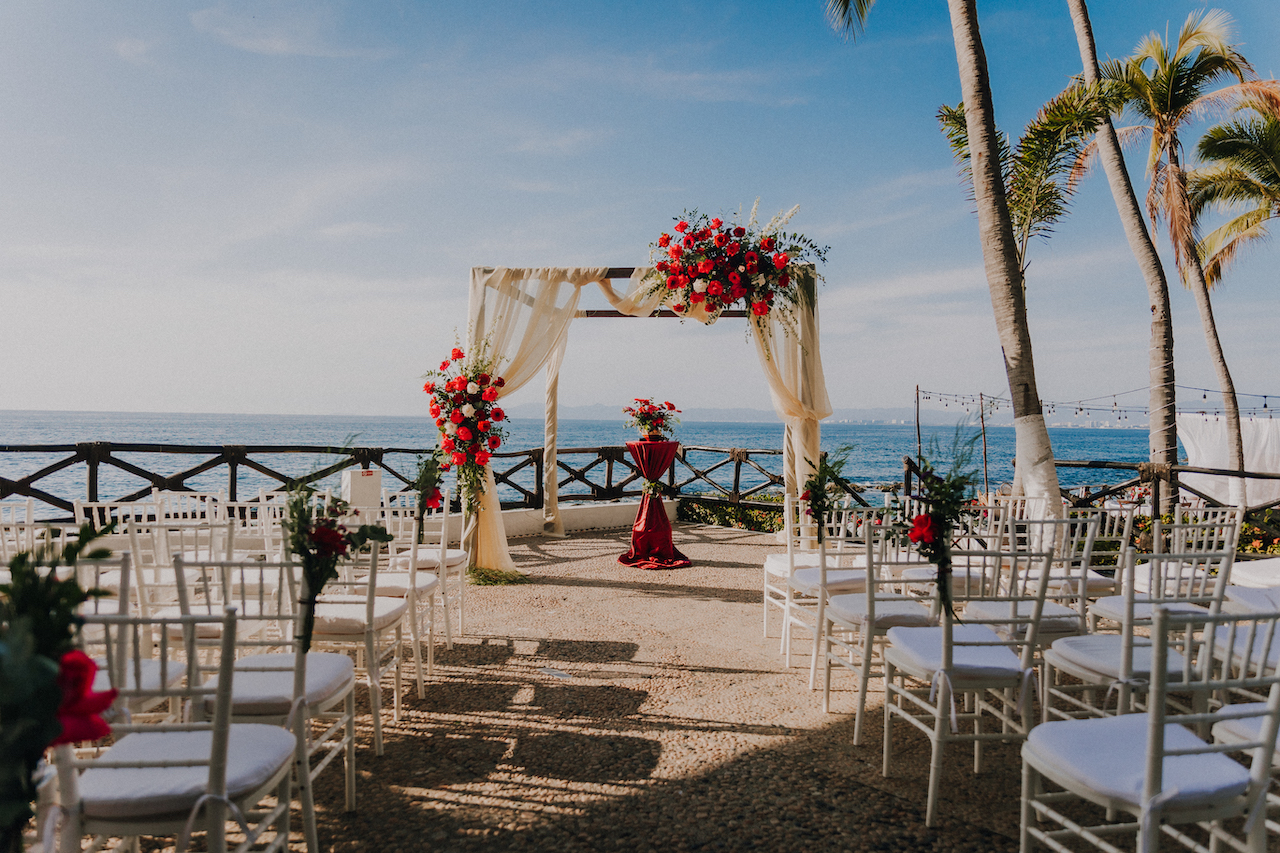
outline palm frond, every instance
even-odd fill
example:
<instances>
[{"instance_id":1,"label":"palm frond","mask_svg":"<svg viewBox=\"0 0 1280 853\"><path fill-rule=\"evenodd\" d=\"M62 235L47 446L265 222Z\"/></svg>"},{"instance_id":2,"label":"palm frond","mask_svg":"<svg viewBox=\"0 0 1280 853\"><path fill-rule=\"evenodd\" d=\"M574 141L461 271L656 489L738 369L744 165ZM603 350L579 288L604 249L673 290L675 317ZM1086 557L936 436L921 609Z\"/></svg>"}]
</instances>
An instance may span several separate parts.
<instances>
[{"instance_id":1,"label":"palm frond","mask_svg":"<svg viewBox=\"0 0 1280 853\"><path fill-rule=\"evenodd\" d=\"M1234 218L1204 237L1197 245L1197 254L1202 263L1207 283L1212 287L1220 282L1225 272L1244 249L1270 237L1267 223L1272 217L1270 211L1263 209L1254 209Z\"/></svg>"},{"instance_id":2,"label":"palm frond","mask_svg":"<svg viewBox=\"0 0 1280 853\"><path fill-rule=\"evenodd\" d=\"M867 18L876 0L828 0L826 7L826 14L829 22L833 29L847 38L854 38L864 31Z\"/></svg>"}]
</instances>

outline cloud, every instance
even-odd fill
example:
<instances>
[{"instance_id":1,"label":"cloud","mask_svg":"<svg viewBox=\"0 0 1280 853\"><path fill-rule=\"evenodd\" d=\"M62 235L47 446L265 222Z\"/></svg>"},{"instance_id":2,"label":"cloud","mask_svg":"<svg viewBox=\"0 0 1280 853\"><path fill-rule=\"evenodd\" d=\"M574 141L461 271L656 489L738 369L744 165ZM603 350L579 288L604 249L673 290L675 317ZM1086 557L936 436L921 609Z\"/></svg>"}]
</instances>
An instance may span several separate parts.
<instances>
[{"instance_id":1,"label":"cloud","mask_svg":"<svg viewBox=\"0 0 1280 853\"><path fill-rule=\"evenodd\" d=\"M139 39L127 38L119 40L113 45L113 49L120 58L132 64L139 65L151 65L149 54L150 46L146 41Z\"/></svg>"},{"instance_id":2,"label":"cloud","mask_svg":"<svg viewBox=\"0 0 1280 853\"><path fill-rule=\"evenodd\" d=\"M390 51L342 47L328 43L322 30L331 29L327 14L305 5L290 10L271 19L264 14L269 11L258 6L256 14L246 15L233 12L222 5L191 12L190 19L195 29L239 50L270 56L303 56L323 58L359 58L363 59L386 58Z\"/></svg>"},{"instance_id":3,"label":"cloud","mask_svg":"<svg viewBox=\"0 0 1280 853\"><path fill-rule=\"evenodd\" d=\"M403 233L406 228L402 225L382 225L374 223L357 221L351 222L337 223L320 228L318 233L325 238L338 239L375 237Z\"/></svg>"}]
</instances>

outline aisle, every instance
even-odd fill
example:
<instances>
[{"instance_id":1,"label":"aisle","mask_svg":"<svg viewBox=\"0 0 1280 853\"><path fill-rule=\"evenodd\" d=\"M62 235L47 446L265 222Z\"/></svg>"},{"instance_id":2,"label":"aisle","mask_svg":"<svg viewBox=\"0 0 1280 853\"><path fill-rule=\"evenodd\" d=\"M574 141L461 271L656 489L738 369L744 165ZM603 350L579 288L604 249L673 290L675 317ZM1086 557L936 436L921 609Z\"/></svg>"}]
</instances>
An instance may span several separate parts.
<instances>
[{"instance_id":1,"label":"aisle","mask_svg":"<svg viewBox=\"0 0 1280 853\"><path fill-rule=\"evenodd\" d=\"M821 714L819 696L806 689L807 669L783 670L776 639L760 639L760 568L764 553L777 547L772 537L716 528L676 525L676 543L694 562L693 568L659 573L630 569L615 562L629 542L625 530L585 538L513 540L512 557L536 582L510 587L469 587L467 638L451 652L441 651L426 701L409 695L401 724L386 726L386 756L375 758L365 742L360 754L360 808L354 818L331 810L340 805L340 774L323 774L318 788L322 841L336 850L499 850L846 849L1003 851L1016 849L1017 749L990 749L990 773L975 780L961 754L947 778L943 825L935 832L923 828L925 740L904 733L899 755L915 762L894 780L881 779L878 724L863 748L850 747L851 718ZM847 684L838 679L837 709L853 706Z\"/></svg>"}]
</instances>

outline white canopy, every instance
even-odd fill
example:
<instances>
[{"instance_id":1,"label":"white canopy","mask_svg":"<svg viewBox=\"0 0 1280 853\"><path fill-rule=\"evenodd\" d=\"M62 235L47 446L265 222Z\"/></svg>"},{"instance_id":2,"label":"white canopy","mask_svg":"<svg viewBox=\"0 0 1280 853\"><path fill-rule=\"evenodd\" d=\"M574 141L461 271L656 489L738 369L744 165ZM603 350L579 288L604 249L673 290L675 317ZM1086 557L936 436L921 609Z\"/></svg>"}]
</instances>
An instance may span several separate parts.
<instances>
[{"instance_id":1,"label":"white canopy","mask_svg":"<svg viewBox=\"0 0 1280 853\"><path fill-rule=\"evenodd\" d=\"M1231 469L1229 445L1225 419L1197 414L1177 414L1177 434L1187 453L1189 467ZM1233 478L1203 474L1181 474L1178 480L1225 504L1239 507L1258 506L1280 500L1280 480ZM1245 471L1259 473L1280 473L1280 420L1243 418L1241 422Z\"/></svg>"},{"instance_id":2,"label":"white canopy","mask_svg":"<svg viewBox=\"0 0 1280 853\"><path fill-rule=\"evenodd\" d=\"M611 305L623 314L645 318L659 308L665 294L645 295L640 283L649 269L640 267L632 273L626 293L619 296L606 276L608 268L477 268L472 269L469 307L468 352L483 344L493 359L495 374L505 379L500 398L515 392L541 371L545 372L546 391L544 455L544 527L550 534L564 533L558 509L558 473L556 453L558 375L565 351L569 325L577 315L582 286L596 283ZM793 335L774 315L749 319L775 410L785 423L784 448L786 490L793 495L805 481L820 452L819 421L832 414L821 365L816 297L812 279L806 279L801 288ZM486 490L479 503L473 557L478 567L513 570L509 554L493 473L486 469Z\"/></svg>"}]
</instances>

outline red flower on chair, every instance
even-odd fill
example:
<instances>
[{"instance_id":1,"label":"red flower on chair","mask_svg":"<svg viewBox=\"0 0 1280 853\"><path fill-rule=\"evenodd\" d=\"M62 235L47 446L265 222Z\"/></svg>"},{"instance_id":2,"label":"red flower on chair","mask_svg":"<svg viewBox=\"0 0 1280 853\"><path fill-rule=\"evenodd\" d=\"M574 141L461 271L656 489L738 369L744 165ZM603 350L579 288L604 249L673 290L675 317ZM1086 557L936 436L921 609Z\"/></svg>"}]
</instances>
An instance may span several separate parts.
<instances>
[{"instance_id":1,"label":"red flower on chair","mask_svg":"<svg viewBox=\"0 0 1280 853\"><path fill-rule=\"evenodd\" d=\"M96 691L92 689L98 667L96 663L78 648L64 654L59 661L58 685L62 692L62 699L57 714L62 731L51 744L55 745L98 740L110 734L110 727L99 715L111 706L118 694L117 690Z\"/></svg>"},{"instance_id":2,"label":"red flower on chair","mask_svg":"<svg viewBox=\"0 0 1280 853\"><path fill-rule=\"evenodd\" d=\"M937 527L936 522L932 515L922 514L915 517L912 530L907 534L912 543L920 543L931 544L935 542L937 534Z\"/></svg>"}]
</instances>

